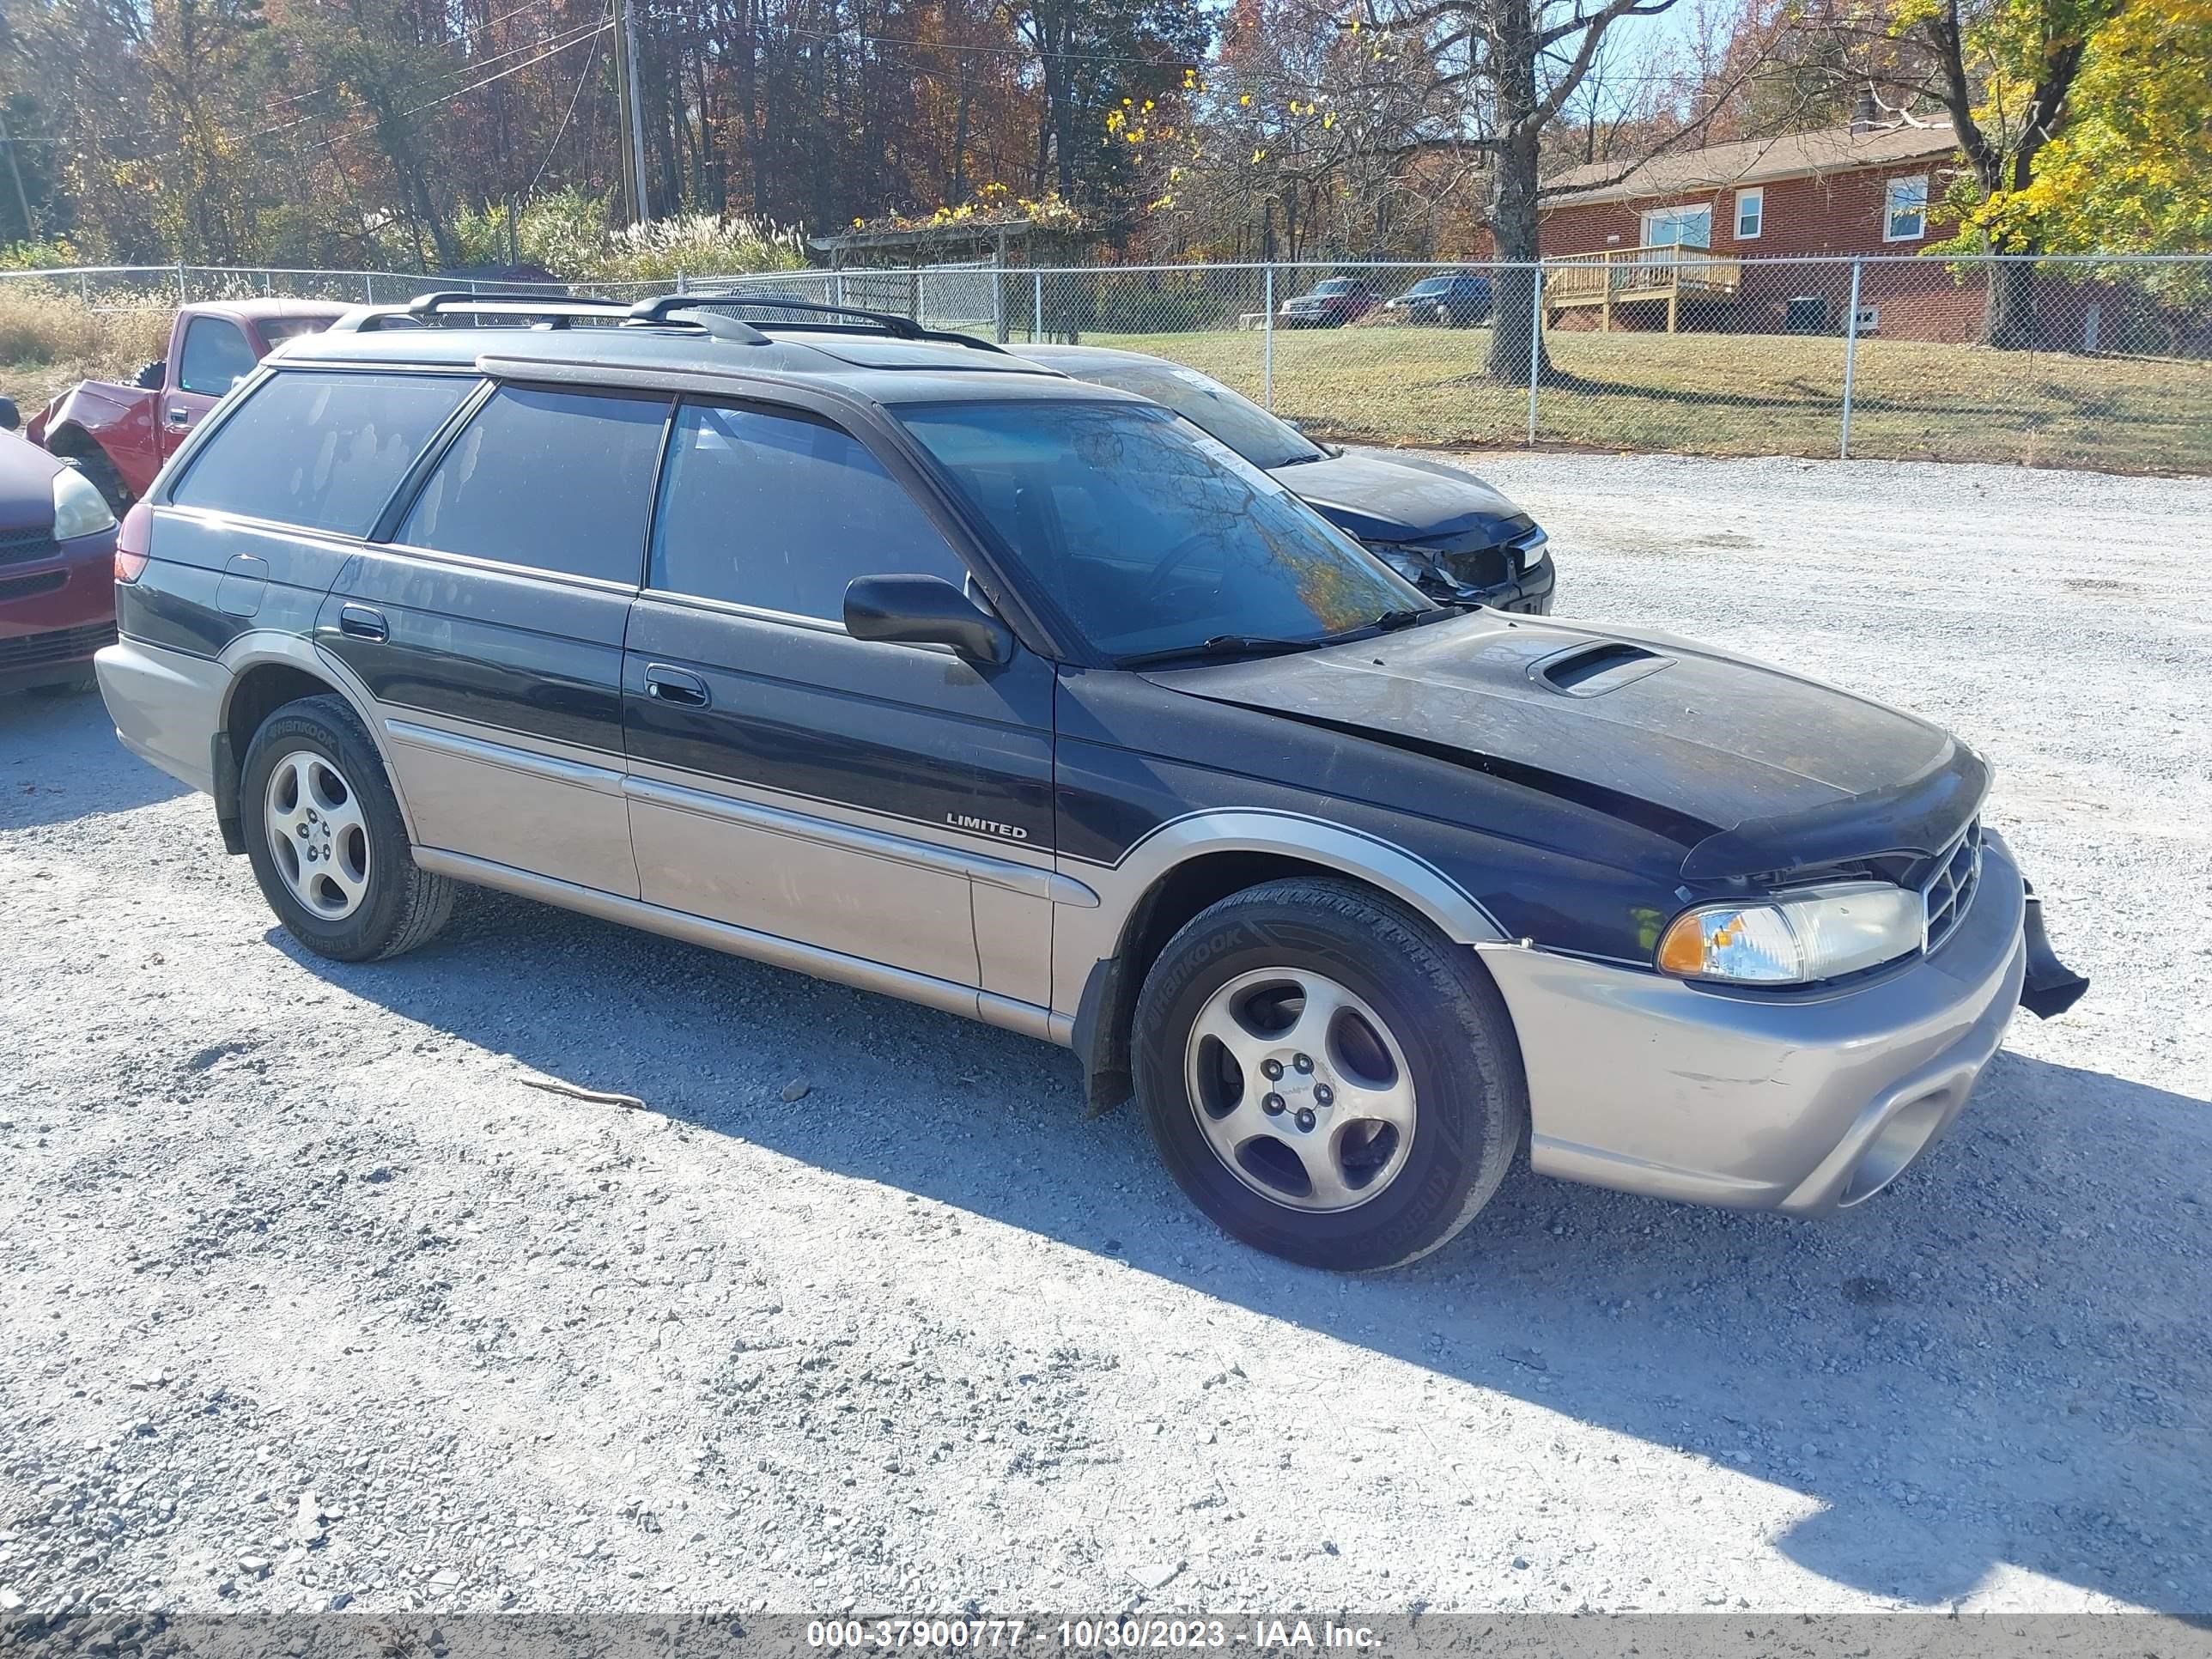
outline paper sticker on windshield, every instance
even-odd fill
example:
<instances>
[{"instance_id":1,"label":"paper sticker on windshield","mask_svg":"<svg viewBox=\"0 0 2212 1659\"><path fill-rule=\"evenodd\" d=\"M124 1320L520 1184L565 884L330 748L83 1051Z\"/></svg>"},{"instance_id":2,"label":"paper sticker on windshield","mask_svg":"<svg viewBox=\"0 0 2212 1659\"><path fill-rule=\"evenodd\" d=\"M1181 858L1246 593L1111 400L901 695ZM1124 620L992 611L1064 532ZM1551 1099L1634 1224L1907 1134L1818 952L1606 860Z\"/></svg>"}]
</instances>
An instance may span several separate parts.
<instances>
[{"instance_id":1,"label":"paper sticker on windshield","mask_svg":"<svg viewBox=\"0 0 2212 1659\"><path fill-rule=\"evenodd\" d=\"M1217 383L1203 374L1186 367L1171 366L1168 372L1172 378L1203 392L1212 393L1218 389Z\"/></svg>"}]
</instances>

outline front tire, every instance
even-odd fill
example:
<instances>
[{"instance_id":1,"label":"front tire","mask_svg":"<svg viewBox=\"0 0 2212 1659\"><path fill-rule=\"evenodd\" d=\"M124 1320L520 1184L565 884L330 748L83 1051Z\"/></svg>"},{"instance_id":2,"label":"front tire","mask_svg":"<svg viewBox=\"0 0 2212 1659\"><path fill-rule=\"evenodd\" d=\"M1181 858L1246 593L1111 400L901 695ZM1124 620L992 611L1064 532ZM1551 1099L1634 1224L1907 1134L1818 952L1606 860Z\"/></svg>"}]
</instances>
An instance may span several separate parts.
<instances>
[{"instance_id":1,"label":"front tire","mask_svg":"<svg viewBox=\"0 0 2212 1659\"><path fill-rule=\"evenodd\" d=\"M1138 1097L1161 1158L1188 1197L1228 1233L1304 1266L1370 1271L1407 1263L1440 1247L1466 1226L1498 1189L1522 1141L1527 1121L1526 1084L1508 1012L1480 963L1401 904L1349 881L1299 878L1271 883L1233 895L1204 911L1174 936L1152 969L1139 998L1133 1036Z\"/></svg>"},{"instance_id":2,"label":"front tire","mask_svg":"<svg viewBox=\"0 0 2212 1659\"><path fill-rule=\"evenodd\" d=\"M336 695L305 698L280 708L253 734L244 764L240 795L246 849L258 884L287 931L316 954L349 963L381 959L416 948L434 937L451 915L455 884L415 866L402 817L374 744L349 705Z\"/></svg>"}]
</instances>

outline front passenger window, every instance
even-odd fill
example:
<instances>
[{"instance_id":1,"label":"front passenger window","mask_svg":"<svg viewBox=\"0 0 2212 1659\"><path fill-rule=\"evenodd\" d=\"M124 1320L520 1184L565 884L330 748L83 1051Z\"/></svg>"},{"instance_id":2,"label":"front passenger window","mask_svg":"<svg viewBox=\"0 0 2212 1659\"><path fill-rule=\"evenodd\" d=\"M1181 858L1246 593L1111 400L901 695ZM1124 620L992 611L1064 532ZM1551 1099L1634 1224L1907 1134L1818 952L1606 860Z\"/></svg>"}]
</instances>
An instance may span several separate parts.
<instances>
[{"instance_id":1,"label":"front passenger window","mask_svg":"<svg viewBox=\"0 0 2212 1659\"><path fill-rule=\"evenodd\" d=\"M803 416L690 404L678 414L652 544L649 583L657 589L810 618L842 620L845 589L857 576L929 574L960 584L967 569L918 504L862 444L836 427Z\"/></svg>"}]
</instances>

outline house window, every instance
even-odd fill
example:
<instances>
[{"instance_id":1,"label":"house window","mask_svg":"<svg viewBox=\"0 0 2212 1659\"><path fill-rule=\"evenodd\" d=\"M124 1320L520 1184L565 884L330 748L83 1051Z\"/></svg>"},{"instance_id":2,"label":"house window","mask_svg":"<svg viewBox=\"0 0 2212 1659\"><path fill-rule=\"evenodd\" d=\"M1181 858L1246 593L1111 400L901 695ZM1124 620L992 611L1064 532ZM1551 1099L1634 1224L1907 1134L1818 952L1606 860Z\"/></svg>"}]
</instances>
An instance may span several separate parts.
<instances>
[{"instance_id":1,"label":"house window","mask_svg":"<svg viewBox=\"0 0 2212 1659\"><path fill-rule=\"evenodd\" d=\"M1735 239L1738 240L1757 240L1763 230L1763 188L1738 190L1735 196Z\"/></svg>"},{"instance_id":2,"label":"house window","mask_svg":"<svg viewBox=\"0 0 2212 1659\"><path fill-rule=\"evenodd\" d=\"M1711 210L1710 204L1649 210L1642 214L1642 239L1644 246L1706 248L1711 246Z\"/></svg>"},{"instance_id":3,"label":"house window","mask_svg":"<svg viewBox=\"0 0 2212 1659\"><path fill-rule=\"evenodd\" d=\"M1926 175L1888 179L1886 189L1883 240L1887 242L1917 240L1925 235L1929 179Z\"/></svg>"}]
</instances>

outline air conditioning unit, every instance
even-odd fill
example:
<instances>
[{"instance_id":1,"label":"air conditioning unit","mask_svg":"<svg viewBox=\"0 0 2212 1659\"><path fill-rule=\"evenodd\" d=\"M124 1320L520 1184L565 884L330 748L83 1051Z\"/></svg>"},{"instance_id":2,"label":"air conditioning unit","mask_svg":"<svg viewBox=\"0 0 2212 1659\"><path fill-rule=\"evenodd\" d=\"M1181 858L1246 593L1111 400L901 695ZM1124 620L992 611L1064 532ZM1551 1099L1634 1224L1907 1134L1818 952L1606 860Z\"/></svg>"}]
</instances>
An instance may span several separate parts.
<instances>
[{"instance_id":1,"label":"air conditioning unit","mask_svg":"<svg viewBox=\"0 0 2212 1659\"><path fill-rule=\"evenodd\" d=\"M1862 335L1875 332L1879 330L1880 310L1877 305L1862 305L1856 310L1854 325L1855 331Z\"/></svg>"}]
</instances>

